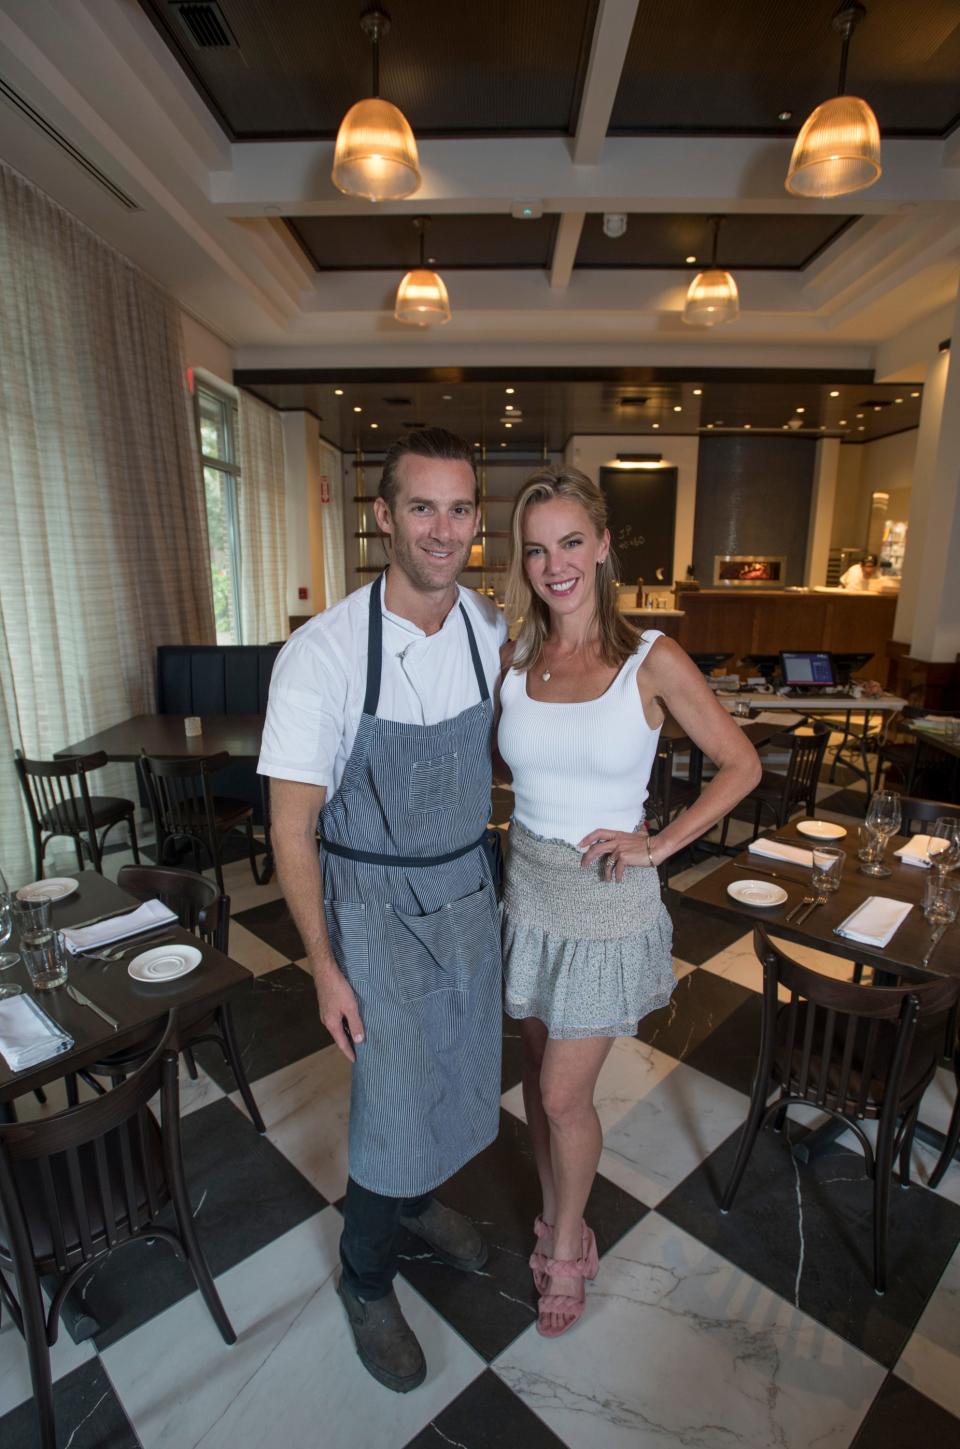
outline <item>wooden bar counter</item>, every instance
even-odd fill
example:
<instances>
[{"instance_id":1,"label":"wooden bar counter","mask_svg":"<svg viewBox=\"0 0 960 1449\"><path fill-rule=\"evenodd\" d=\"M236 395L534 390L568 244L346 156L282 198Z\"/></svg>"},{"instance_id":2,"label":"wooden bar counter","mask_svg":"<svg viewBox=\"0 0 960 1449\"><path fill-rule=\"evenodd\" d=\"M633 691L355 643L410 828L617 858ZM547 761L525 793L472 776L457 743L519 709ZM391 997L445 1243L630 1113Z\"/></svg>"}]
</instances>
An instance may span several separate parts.
<instances>
[{"instance_id":1,"label":"wooden bar counter","mask_svg":"<svg viewBox=\"0 0 960 1449\"><path fill-rule=\"evenodd\" d=\"M798 591L747 589L678 591L677 607L683 611L678 640L687 651L732 651L738 660L749 654L776 653L783 649L822 650L840 653L871 652L874 658L858 675L886 684L888 661L885 648L892 636L897 595L838 591Z\"/></svg>"}]
</instances>

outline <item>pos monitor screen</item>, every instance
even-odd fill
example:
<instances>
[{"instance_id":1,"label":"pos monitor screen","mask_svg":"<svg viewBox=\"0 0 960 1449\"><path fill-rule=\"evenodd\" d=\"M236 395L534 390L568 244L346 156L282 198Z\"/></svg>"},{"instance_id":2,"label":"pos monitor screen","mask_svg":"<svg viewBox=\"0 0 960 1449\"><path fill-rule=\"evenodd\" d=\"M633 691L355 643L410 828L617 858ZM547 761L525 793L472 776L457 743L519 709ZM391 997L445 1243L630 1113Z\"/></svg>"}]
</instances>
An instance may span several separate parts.
<instances>
[{"instance_id":1,"label":"pos monitor screen","mask_svg":"<svg viewBox=\"0 0 960 1449\"><path fill-rule=\"evenodd\" d=\"M833 665L829 652L801 651L781 651L781 663L784 685L796 689L816 690L830 687L835 684Z\"/></svg>"}]
</instances>

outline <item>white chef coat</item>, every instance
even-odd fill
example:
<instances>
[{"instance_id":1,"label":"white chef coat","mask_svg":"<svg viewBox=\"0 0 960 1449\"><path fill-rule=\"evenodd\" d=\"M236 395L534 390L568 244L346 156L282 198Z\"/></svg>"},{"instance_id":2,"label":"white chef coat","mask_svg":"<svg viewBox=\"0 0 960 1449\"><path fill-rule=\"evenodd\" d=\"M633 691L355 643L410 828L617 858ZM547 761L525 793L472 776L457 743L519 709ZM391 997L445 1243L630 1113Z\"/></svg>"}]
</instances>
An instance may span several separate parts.
<instances>
[{"instance_id":1,"label":"white chef coat","mask_svg":"<svg viewBox=\"0 0 960 1449\"><path fill-rule=\"evenodd\" d=\"M360 588L295 631L278 656L272 674L258 772L270 777L326 786L329 798L338 788L359 727L365 693L371 584ZM505 616L491 601L472 590L459 588L457 600L438 632L428 637L418 626L382 607L383 635L381 687L377 715L383 719L429 725L451 718L478 702L478 688L460 603L468 610L491 695L500 669L499 651L508 634Z\"/></svg>"},{"instance_id":2,"label":"white chef coat","mask_svg":"<svg viewBox=\"0 0 960 1449\"><path fill-rule=\"evenodd\" d=\"M839 580L841 586L849 590L869 591L873 581L880 578L879 569L876 569L871 577L867 578L864 574L861 564L857 563L846 570Z\"/></svg>"}]
</instances>

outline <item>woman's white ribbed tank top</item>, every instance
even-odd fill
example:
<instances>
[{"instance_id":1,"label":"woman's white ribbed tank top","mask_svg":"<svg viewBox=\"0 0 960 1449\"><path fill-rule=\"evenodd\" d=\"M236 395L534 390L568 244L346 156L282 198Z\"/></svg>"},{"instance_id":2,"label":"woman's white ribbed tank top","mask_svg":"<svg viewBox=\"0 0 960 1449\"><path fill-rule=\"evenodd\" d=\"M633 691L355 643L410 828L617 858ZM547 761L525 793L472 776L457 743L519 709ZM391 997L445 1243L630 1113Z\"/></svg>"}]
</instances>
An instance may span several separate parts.
<instances>
[{"instance_id":1,"label":"woman's white ribbed tank top","mask_svg":"<svg viewBox=\"0 0 960 1449\"><path fill-rule=\"evenodd\" d=\"M606 692L595 700L578 703L552 703L530 699L526 686L527 674L510 668L502 684L498 745L501 756L512 772L515 803L514 818L532 833L546 839L559 839L576 846L592 829L603 827L632 832L642 819L660 731L647 724L635 674L661 631L645 631L640 647L628 658Z\"/></svg>"}]
</instances>

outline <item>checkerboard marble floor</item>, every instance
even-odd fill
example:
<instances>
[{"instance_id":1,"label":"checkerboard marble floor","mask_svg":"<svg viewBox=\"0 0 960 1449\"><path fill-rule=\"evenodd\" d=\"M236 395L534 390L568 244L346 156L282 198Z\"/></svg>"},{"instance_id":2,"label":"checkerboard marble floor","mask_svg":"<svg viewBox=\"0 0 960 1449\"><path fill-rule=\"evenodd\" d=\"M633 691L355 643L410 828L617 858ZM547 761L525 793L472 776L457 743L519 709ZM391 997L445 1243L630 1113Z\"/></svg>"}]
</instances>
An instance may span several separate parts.
<instances>
[{"instance_id":1,"label":"checkerboard marble floor","mask_svg":"<svg viewBox=\"0 0 960 1449\"><path fill-rule=\"evenodd\" d=\"M843 1139L810 1167L795 1163L782 1136L762 1135L732 1213L722 1218L716 1206L745 1113L758 1036L760 975L745 931L674 905L678 987L671 1005L643 1022L637 1038L617 1042L601 1075L597 1097L606 1143L587 1215L597 1235L602 1263L581 1324L558 1342L538 1337L528 1256L537 1201L535 1172L524 1125L517 1026L505 1020L500 1138L438 1194L479 1223L492 1245L486 1269L467 1278L439 1263L413 1237L404 1242L397 1294L426 1351L429 1375L419 1391L398 1397L369 1379L356 1357L333 1286L344 1189L349 1069L318 1022L301 945L275 886L256 887L242 859L226 869L233 905L230 952L256 975L234 1004L244 1059L268 1129L265 1139L254 1133L218 1056L203 1048L200 1080L183 1084L184 1147L197 1226L240 1341L226 1349L180 1264L163 1244L130 1246L90 1278L84 1299L103 1327L97 1339L77 1345L63 1332L53 1355L60 1440L65 1449L195 1449L342 1446L346 1449L513 1449L735 1449L892 1449L960 1443L960 1165L935 1193L924 1186L933 1154L917 1147L914 1186L895 1194L891 1219L889 1292L879 1299L870 1286L870 1191L859 1157ZM25 1349L6 1314L0 1332L0 1445L27 1446L35 1441ZM843 781L822 788L822 812L850 822L862 808L862 790ZM943 1126L952 1102L953 1076L943 1071L929 1093L923 1116ZM708 858L675 875L680 889L714 864Z\"/></svg>"}]
</instances>

